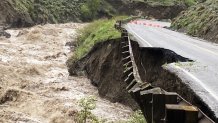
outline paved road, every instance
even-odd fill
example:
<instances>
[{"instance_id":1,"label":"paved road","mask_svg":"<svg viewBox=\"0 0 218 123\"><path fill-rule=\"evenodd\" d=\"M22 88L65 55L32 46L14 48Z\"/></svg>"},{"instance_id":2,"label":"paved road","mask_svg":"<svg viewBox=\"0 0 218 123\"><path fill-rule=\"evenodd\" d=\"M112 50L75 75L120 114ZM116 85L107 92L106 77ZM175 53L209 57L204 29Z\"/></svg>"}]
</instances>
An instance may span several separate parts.
<instances>
[{"instance_id":1,"label":"paved road","mask_svg":"<svg viewBox=\"0 0 218 123\"><path fill-rule=\"evenodd\" d=\"M194 60L194 63L173 63L166 66L166 69L178 75L185 83L189 85L194 92L199 95L199 96L209 107L215 114L218 118L218 44L214 44L200 39L191 37L184 34L173 31L161 27L169 27L170 23L154 21L144 20L138 20L125 25L125 27L129 32L138 42L141 47L158 47L162 48L169 49L184 57Z\"/></svg>"}]
</instances>

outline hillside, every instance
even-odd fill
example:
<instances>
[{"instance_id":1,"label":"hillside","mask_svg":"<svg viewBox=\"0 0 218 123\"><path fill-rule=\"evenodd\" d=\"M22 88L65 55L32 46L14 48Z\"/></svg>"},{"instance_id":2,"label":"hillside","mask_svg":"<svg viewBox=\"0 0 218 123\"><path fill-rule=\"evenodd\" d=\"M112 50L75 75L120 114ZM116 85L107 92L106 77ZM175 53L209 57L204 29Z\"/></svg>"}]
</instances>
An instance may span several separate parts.
<instances>
[{"instance_id":1,"label":"hillside","mask_svg":"<svg viewBox=\"0 0 218 123\"><path fill-rule=\"evenodd\" d=\"M189 8L187 11L183 12L174 20L173 24L173 28L184 31L193 36L195 36L203 38L209 40L213 42L218 43L218 1L216 0L207 0L206 2L198 4L194 6Z\"/></svg>"},{"instance_id":2,"label":"hillside","mask_svg":"<svg viewBox=\"0 0 218 123\"><path fill-rule=\"evenodd\" d=\"M78 0L80 1L74 0L24 0L2 0L0 4L1 11L0 12L1 15L0 20L0 24L5 23L10 24L14 27L30 26L36 24L49 22L52 23L62 22L73 21L77 21L77 16L79 16L78 12L80 8L79 4L84 1L82 0Z\"/></svg>"},{"instance_id":3,"label":"hillside","mask_svg":"<svg viewBox=\"0 0 218 123\"><path fill-rule=\"evenodd\" d=\"M20 27L31 26L37 24L41 24L49 22L50 23L63 23L71 21L77 22L86 21L91 21L98 18L110 18L114 16L121 15L137 15L148 16L159 19L172 18L176 17L177 15L189 5L195 2L175 2L175 0L168 0L164 1L154 0L150 0L146 1L142 0L93 0L89 1L83 0L2 0L0 4L0 15L1 13L0 21L0 25L4 25L7 24L13 27Z\"/></svg>"}]
</instances>

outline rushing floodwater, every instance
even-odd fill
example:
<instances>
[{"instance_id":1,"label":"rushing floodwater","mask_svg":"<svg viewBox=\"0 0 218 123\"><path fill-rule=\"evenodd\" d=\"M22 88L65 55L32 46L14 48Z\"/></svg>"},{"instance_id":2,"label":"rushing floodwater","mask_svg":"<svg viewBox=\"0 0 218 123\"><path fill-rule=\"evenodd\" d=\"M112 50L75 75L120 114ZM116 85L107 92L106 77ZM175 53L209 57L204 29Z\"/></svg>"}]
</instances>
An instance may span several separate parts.
<instances>
[{"instance_id":1,"label":"rushing floodwater","mask_svg":"<svg viewBox=\"0 0 218 123\"><path fill-rule=\"evenodd\" d=\"M69 77L65 62L71 53L69 49L65 44L68 42L72 41L76 34L76 30L84 25L81 24L70 23L66 24L61 24L55 25L49 24L42 26L36 26L31 28L27 28L14 30L6 30L13 35L9 40L0 36L0 98L5 97L9 97L0 104L0 122L7 123L21 122L36 123L46 123L50 122L59 123L73 123L73 116L74 112L80 109L77 102L82 98L92 95L97 96L97 108L92 112L101 118L111 121L115 121L125 119L132 113L131 109L120 104L115 103L115 104L99 97L98 94L97 89L91 85L88 79L84 77Z\"/></svg>"}]
</instances>

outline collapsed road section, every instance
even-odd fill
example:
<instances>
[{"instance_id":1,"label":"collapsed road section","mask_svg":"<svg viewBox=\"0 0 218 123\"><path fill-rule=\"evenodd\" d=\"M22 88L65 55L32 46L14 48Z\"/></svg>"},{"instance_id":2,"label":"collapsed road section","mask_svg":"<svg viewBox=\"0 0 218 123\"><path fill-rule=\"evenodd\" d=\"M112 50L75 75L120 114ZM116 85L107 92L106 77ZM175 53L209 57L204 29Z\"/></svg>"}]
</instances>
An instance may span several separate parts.
<instances>
[{"instance_id":1,"label":"collapsed road section","mask_svg":"<svg viewBox=\"0 0 218 123\"><path fill-rule=\"evenodd\" d=\"M122 38L110 40L103 42L97 43L86 56L69 66L69 71L71 75L80 75L85 73L91 81L93 85L97 86L100 96L108 99L113 102L119 102L129 106L133 109L140 107L148 123L173 123L177 122L182 123L215 123L217 118L214 114L214 112L190 87L182 78L169 69L171 65L180 66L186 64L192 67L193 60L178 54L178 53L165 48L145 47L146 48L140 47L139 43L129 39L133 39L127 31L122 26L122 22L118 22L115 27L122 32Z\"/></svg>"},{"instance_id":2,"label":"collapsed road section","mask_svg":"<svg viewBox=\"0 0 218 123\"><path fill-rule=\"evenodd\" d=\"M176 93L168 92L158 87L153 87L150 83L144 82L142 80L139 75L139 70L136 64L135 57L137 58L137 56L134 56L133 48L135 44L133 46L129 38L127 31L125 29L121 31L123 32L122 36L122 48L123 60L125 71L124 69L125 82L126 82L128 86L126 88L139 105L148 123L154 123L152 122L161 123L173 123L177 122L182 123L213 123L213 121L208 118L202 111L195 106L192 105ZM180 59L185 60L187 59L180 57L177 58Z\"/></svg>"},{"instance_id":3,"label":"collapsed road section","mask_svg":"<svg viewBox=\"0 0 218 123\"><path fill-rule=\"evenodd\" d=\"M161 48L168 49L175 52L175 53L187 58L193 60L193 62L182 61L172 62L168 62L162 63L166 65L164 65L164 69L175 75L180 79L182 84L188 87L190 93L185 93L179 89L173 84L170 85L171 87L164 85L160 83L156 83L153 78L149 78L145 81L148 81L154 85L162 88L168 91L175 91L187 99L191 103L196 105L200 105L201 109L208 109L210 113L207 115L216 121L218 116L218 107L217 103L218 98L217 93L217 86L218 72L217 74L218 49L217 44L208 43L208 41L195 38L188 36L184 34L169 30L170 29L160 28L161 27L169 27L171 23L139 19L125 25L125 27L131 35L131 39L136 39L139 44L140 49L154 49L159 47ZM192 92L196 97L189 96ZM155 74L152 75L155 76Z\"/></svg>"},{"instance_id":4,"label":"collapsed road section","mask_svg":"<svg viewBox=\"0 0 218 123\"><path fill-rule=\"evenodd\" d=\"M168 63L190 62L193 61L181 56L170 50L159 48L140 48L137 42L131 41L126 30L122 28L122 39L116 39L103 42L97 43L86 56L69 66L69 71L71 75L80 75L85 73L91 81L98 89L100 96L108 99L113 102L119 102L129 106L133 109L140 107L148 123L173 123L177 122L182 123L215 123L210 119L212 114L202 102L198 96L193 93L187 85L183 84L181 79L179 77L163 68L167 66L163 64ZM189 100L195 100L195 102ZM117 27L119 27L118 23Z\"/></svg>"}]
</instances>

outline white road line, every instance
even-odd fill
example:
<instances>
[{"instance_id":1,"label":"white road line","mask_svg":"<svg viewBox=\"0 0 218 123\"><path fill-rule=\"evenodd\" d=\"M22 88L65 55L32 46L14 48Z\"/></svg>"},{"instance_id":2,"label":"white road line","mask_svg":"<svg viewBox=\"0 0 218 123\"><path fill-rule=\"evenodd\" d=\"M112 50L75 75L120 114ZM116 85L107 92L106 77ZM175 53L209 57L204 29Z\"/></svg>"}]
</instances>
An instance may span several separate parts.
<instances>
[{"instance_id":1,"label":"white road line","mask_svg":"<svg viewBox=\"0 0 218 123\"><path fill-rule=\"evenodd\" d=\"M133 35L135 35L142 40L149 46L147 47L153 47L150 43L143 39L143 38L133 31L133 30L128 24L128 28L132 31L131 32L135 34Z\"/></svg>"},{"instance_id":2,"label":"white road line","mask_svg":"<svg viewBox=\"0 0 218 123\"><path fill-rule=\"evenodd\" d=\"M180 67L175 65L176 64L171 64L172 66L181 71L190 77L197 82L207 91L212 95L215 99L216 100L218 101L218 96L213 93L213 91L212 91L200 80L192 74L184 69Z\"/></svg>"}]
</instances>

